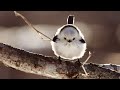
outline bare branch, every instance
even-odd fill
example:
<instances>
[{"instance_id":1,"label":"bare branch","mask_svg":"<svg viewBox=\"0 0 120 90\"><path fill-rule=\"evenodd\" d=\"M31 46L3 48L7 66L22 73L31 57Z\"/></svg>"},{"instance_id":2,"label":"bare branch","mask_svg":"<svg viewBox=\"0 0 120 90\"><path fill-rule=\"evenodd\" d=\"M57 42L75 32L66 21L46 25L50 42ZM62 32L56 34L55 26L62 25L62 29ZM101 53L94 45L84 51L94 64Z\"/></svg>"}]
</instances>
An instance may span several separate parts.
<instances>
[{"instance_id":1,"label":"bare branch","mask_svg":"<svg viewBox=\"0 0 120 90\"><path fill-rule=\"evenodd\" d=\"M120 73L120 65L112 64L99 64L99 66L104 68L116 71L119 73Z\"/></svg>"},{"instance_id":2,"label":"bare branch","mask_svg":"<svg viewBox=\"0 0 120 90\"><path fill-rule=\"evenodd\" d=\"M119 79L120 75L120 73L117 72L109 69L103 68L99 65L90 63L91 64L87 63L84 66L89 74L89 76L85 77L82 74L84 73L82 68L80 67L80 63L76 62L62 61L57 60L57 58L55 57L50 57L37 54L36 54L22 50L15 48L11 47L11 46L0 43L0 61L6 65L8 66L16 69L27 73L31 73L48 77L52 78L61 79L65 78L66 79L76 78L77 79L82 79L86 78L91 79Z\"/></svg>"},{"instance_id":3,"label":"bare branch","mask_svg":"<svg viewBox=\"0 0 120 90\"><path fill-rule=\"evenodd\" d=\"M21 14L15 11L14 10L15 16L19 16L20 17L32 28L34 29L32 30L34 30L39 34L43 35L44 36L50 40L53 40L46 35L36 29L25 17ZM42 36L41 38L43 39Z\"/></svg>"}]
</instances>

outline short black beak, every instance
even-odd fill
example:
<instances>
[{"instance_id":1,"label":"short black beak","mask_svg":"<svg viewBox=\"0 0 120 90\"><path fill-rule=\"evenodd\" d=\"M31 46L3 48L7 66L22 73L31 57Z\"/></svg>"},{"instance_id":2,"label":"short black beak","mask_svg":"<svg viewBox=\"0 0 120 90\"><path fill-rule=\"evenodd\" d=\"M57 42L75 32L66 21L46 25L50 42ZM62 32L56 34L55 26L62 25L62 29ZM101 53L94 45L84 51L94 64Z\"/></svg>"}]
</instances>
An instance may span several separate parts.
<instances>
[{"instance_id":1,"label":"short black beak","mask_svg":"<svg viewBox=\"0 0 120 90\"><path fill-rule=\"evenodd\" d=\"M69 43L73 41L72 40L68 40Z\"/></svg>"}]
</instances>

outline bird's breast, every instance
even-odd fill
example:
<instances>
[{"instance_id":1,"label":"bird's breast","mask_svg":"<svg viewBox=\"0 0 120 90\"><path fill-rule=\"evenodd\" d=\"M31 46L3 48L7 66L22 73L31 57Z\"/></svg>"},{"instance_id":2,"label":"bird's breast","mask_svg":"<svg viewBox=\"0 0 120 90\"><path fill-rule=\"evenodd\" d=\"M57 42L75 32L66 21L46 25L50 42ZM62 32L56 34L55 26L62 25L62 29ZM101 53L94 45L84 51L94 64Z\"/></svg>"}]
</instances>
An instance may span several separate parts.
<instances>
[{"instance_id":1,"label":"bird's breast","mask_svg":"<svg viewBox=\"0 0 120 90\"><path fill-rule=\"evenodd\" d=\"M54 43L53 47L52 47L55 54L56 55L61 57L65 59L73 59L80 58L84 55L86 48L86 44L80 44L76 45L78 44L63 43Z\"/></svg>"}]
</instances>

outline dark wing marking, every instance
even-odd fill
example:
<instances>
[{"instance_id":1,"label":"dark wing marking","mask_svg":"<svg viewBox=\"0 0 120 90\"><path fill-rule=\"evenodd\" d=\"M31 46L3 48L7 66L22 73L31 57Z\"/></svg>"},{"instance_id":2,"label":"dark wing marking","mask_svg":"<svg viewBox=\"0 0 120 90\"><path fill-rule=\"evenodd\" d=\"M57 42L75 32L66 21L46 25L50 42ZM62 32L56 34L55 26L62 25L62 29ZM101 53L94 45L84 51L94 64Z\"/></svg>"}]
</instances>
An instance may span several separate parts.
<instances>
[{"instance_id":1,"label":"dark wing marking","mask_svg":"<svg viewBox=\"0 0 120 90\"><path fill-rule=\"evenodd\" d=\"M57 42L55 41L59 40L57 35L53 37L53 42Z\"/></svg>"},{"instance_id":2,"label":"dark wing marking","mask_svg":"<svg viewBox=\"0 0 120 90\"><path fill-rule=\"evenodd\" d=\"M78 40L82 43L86 43L84 39L82 39Z\"/></svg>"}]
</instances>

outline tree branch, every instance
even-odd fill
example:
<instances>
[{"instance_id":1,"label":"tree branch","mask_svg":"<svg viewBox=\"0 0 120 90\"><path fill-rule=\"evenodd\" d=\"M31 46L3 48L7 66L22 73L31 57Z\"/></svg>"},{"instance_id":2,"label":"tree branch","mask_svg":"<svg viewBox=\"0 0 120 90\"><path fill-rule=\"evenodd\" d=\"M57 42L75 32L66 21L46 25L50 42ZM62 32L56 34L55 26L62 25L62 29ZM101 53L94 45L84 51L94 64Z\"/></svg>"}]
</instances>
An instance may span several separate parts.
<instances>
[{"instance_id":1,"label":"tree branch","mask_svg":"<svg viewBox=\"0 0 120 90\"><path fill-rule=\"evenodd\" d=\"M87 71L89 74L89 76L85 77L86 76L82 75L84 73L82 68L80 67L80 63L76 62L63 61L57 60L57 58L56 57L52 57L44 56L39 54L35 54L31 52L29 52L15 48L11 47L11 46L0 43L0 61L5 65L16 69L27 73L31 73L48 77L58 79L75 79L73 78L80 79L112 79L119 79L120 75L120 73L117 72L109 69L107 69L99 65L90 63L86 64L85 63L85 67Z\"/></svg>"}]
</instances>

